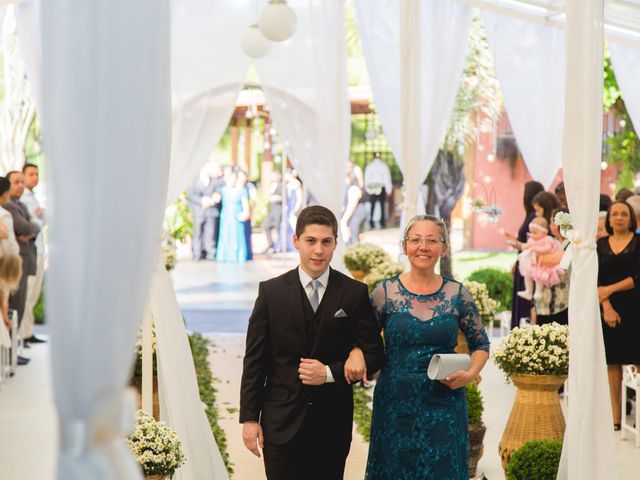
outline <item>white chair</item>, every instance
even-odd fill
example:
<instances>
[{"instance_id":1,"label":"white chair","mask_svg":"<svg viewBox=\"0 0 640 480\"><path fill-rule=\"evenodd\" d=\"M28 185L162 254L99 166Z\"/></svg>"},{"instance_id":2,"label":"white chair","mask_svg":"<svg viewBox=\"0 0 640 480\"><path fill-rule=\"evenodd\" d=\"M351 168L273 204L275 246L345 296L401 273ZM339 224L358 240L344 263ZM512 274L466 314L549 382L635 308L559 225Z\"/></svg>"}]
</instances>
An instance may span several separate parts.
<instances>
[{"instance_id":1,"label":"white chair","mask_svg":"<svg viewBox=\"0 0 640 480\"><path fill-rule=\"evenodd\" d=\"M505 337L510 333L511 327L511 311L503 311L497 313L494 318L491 319L489 323L488 334L489 339L492 340L495 338L499 340ZM499 322L498 337L494 337L494 325L496 320L500 321Z\"/></svg>"},{"instance_id":2,"label":"white chair","mask_svg":"<svg viewBox=\"0 0 640 480\"><path fill-rule=\"evenodd\" d=\"M622 413L621 420L621 439L625 439L627 431L635 436L635 447L640 447L640 410L638 407L638 400L640 397L640 376L635 365L625 365L623 368L622 395L621 396L621 409ZM629 388L635 391L635 422L630 424L627 423L626 407L627 401L627 392Z\"/></svg>"}]
</instances>

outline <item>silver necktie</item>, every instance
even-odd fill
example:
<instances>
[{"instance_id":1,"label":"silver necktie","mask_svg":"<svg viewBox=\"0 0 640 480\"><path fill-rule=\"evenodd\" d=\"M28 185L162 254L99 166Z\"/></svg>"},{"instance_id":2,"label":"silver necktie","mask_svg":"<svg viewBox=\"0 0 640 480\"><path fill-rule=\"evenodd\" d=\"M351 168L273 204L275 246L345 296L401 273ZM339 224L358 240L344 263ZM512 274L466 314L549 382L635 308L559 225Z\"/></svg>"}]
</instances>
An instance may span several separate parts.
<instances>
[{"instance_id":1,"label":"silver necktie","mask_svg":"<svg viewBox=\"0 0 640 480\"><path fill-rule=\"evenodd\" d=\"M321 286L321 282L316 279L310 281L310 284L312 289L309 298L310 303L314 313L316 312L319 304L319 287Z\"/></svg>"}]
</instances>

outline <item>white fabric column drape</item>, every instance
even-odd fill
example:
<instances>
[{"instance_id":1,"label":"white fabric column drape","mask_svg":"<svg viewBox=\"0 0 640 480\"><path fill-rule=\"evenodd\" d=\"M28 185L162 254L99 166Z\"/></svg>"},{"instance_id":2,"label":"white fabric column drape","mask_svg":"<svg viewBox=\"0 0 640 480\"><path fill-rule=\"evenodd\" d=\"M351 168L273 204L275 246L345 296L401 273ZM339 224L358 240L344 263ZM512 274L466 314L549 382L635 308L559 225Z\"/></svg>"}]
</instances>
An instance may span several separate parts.
<instances>
[{"instance_id":1,"label":"white fabric column drape","mask_svg":"<svg viewBox=\"0 0 640 480\"><path fill-rule=\"evenodd\" d=\"M422 118L402 118L401 79L402 57L407 53L401 51L400 31L407 32L401 24L400 13L401 0L356 0L356 9L358 24L375 103L387 138L405 179L407 213L414 212L420 186L426 178L444 138L462 74L472 16L471 8L451 0L434 0L427 2L406 2L408 7L420 9L420 34L413 37L412 42L420 42L420 98L417 108ZM415 157L403 158L404 146L402 129L404 125L410 127L420 124L420 136L409 140L418 142L419 151ZM406 64L405 68L418 72L417 66Z\"/></svg>"},{"instance_id":2,"label":"white fabric column drape","mask_svg":"<svg viewBox=\"0 0 640 480\"><path fill-rule=\"evenodd\" d=\"M166 195L170 141L170 9L168 0L114 0L95 2L80 0L49 0L42 5L43 71L43 127L50 185L50 263L47 294L52 339L51 348L55 402L59 417L60 436L57 478L68 480L141 479L140 470L123 439L133 424L123 420L132 418L132 407L122 400L131 369L136 333L142 314L157 246Z\"/></svg>"},{"instance_id":3,"label":"white fabric column drape","mask_svg":"<svg viewBox=\"0 0 640 480\"><path fill-rule=\"evenodd\" d=\"M565 32L561 29L529 22L483 10L481 16L493 55L495 68L510 121L525 162L533 178L549 188L562 163L562 138L564 115L565 65Z\"/></svg>"},{"instance_id":4,"label":"white fabric column drape","mask_svg":"<svg viewBox=\"0 0 640 480\"><path fill-rule=\"evenodd\" d=\"M608 45L613 66L620 90L634 127L636 131L640 131L640 48L636 48L616 43L610 41Z\"/></svg>"},{"instance_id":5,"label":"white fabric column drape","mask_svg":"<svg viewBox=\"0 0 640 480\"><path fill-rule=\"evenodd\" d=\"M603 0L584 2L580 0L568 0L566 31L566 99L563 146L563 164L565 184L574 229L573 254L570 283L569 316L570 332L569 401L563 450L558 479L584 480L617 479L617 471L614 459L614 446L611 411L604 348L597 293L597 256L594 243L596 233L599 196L602 126Z\"/></svg>"},{"instance_id":6,"label":"white fabric column drape","mask_svg":"<svg viewBox=\"0 0 640 480\"><path fill-rule=\"evenodd\" d=\"M32 96L38 113L42 112L42 53L41 30L41 0L26 0L15 5L16 22L20 47L25 65L28 80Z\"/></svg>"},{"instance_id":7,"label":"white fabric column drape","mask_svg":"<svg viewBox=\"0 0 640 480\"><path fill-rule=\"evenodd\" d=\"M303 182L320 204L332 210L339 219L344 199L346 163L349 155L350 141L350 110L346 69L346 44L344 26L344 6L342 0L329 0L321 2L309 0L293 0L288 2L295 11L298 19L296 33L287 41L275 44L269 54L257 62L259 76L269 104L274 123L288 155Z\"/></svg>"}]
</instances>

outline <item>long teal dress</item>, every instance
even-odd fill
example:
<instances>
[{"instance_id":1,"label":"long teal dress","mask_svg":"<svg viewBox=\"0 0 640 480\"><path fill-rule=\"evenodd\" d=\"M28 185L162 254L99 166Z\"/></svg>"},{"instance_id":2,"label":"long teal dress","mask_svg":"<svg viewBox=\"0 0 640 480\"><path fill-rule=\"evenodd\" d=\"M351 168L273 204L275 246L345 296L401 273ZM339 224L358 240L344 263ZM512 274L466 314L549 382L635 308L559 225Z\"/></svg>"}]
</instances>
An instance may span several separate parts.
<instances>
[{"instance_id":1,"label":"long teal dress","mask_svg":"<svg viewBox=\"0 0 640 480\"><path fill-rule=\"evenodd\" d=\"M463 331L471 352L480 349L489 352L489 342L476 307L469 292L458 282L444 278L441 288L433 294L422 295L410 293L397 276L381 282L372 293L372 301L384 331L386 361L376 385L374 395L370 446L365 480L468 480L468 421L465 388L453 390L438 381L430 381L427 376L427 369L432 356L437 353L452 353L457 341L458 327Z\"/></svg>"},{"instance_id":2,"label":"long teal dress","mask_svg":"<svg viewBox=\"0 0 640 480\"><path fill-rule=\"evenodd\" d=\"M220 230L216 253L216 261L223 262L245 262L247 259L247 245L244 222L240 221L237 217L243 212L242 199L248 199L248 194L246 188L231 188L225 185L222 189L222 207L220 219Z\"/></svg>"}]
</instances>

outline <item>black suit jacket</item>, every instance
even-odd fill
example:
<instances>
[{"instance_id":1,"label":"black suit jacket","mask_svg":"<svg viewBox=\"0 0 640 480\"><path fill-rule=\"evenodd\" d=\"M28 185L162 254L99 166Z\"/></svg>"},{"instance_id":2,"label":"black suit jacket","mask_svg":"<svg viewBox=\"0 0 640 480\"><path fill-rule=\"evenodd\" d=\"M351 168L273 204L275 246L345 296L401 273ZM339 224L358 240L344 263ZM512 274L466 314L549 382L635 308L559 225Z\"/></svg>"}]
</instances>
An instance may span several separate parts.
<instances>
[{"instance_id":1,"label":"black suit jacket","mask_svg":"<svg viewBox=\"0 0 640 480\"><path fill-rule=\"evenodd\" d=\"M219 217L221 209L221 202L216 203L212 207L202 208L201 201L203 197L210 197L215 193L221 193L222 186L224 185L224 180L221 178L212 178L207 186L205 186L198 176L191 184L188 189L187 198L188 204L194 216Z\"/></svg>"},{"instance_id":2,"label":"black suit jacket","mask_svg":"<svg viewBox=\"0 0 640 480\"><path fill-rule=\"evenodd\" d=\"M315 410L327 413L327 421L335 423L336 435L351 437L353 408L352 387L345 380L343 371L344 363L355 344L365 352L368 371L374 372L380 369L384 360L384 352L380 330L370 302L366 285L331 269L328 284L320 304L316 338L311 338L306 324L303 306L304 297L297 268L260 284L258 297L249 321L241 387L240 422L261 421L266 442L278 445L288 442L300 428L309 404L313 403ZM317 386L304 386L298 376L300 357L316 359L330 367L335 382ZM342 309L347 316L335 317L336 313Z\"/></svg>"},{"instance_id":3,"label":"black suit jacket","mask_svg":"<svg viewBox=\"0 0 640 480\"><path fill-rule=\"evenodd\" d=\"M31 217L25 204L18 200L12 199L1 206L11 213L13 221L16 238L21 235L29 235L33 238L27 242L18 241L20 249L20 255L23 261L23 275L35 275L37 264L37 249L35 243L35 239L40 231L40 226L31 221Z\"/></svg>"}]
</instances>

